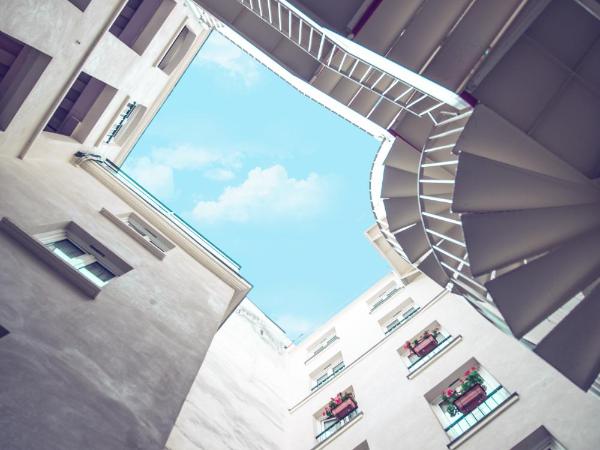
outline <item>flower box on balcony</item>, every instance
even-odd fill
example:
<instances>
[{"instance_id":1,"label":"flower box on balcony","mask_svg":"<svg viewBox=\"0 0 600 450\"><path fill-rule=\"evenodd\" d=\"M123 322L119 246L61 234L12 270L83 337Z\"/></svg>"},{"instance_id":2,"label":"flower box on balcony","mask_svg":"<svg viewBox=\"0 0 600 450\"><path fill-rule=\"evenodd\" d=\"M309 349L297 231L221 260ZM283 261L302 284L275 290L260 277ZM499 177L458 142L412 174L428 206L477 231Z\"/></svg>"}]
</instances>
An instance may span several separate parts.
<instances>
[{"instance_id":1,"label":"flower box on balcony","mask_svg":"<svg viewBox=\"0 0 600 450\"><path fill-rule=\"evenodd\" d=\"M435 339L433 335L428 335L412 347L414 353L416 353L419 357L423 357L430 353L434 349L437 347L438 343L436 339Z\"/></svg>"},{"instance_id":2,"label":"flower box on balcony","mask_svg":"<svg viewBox=\"0 0 600 450\"><path fill-rule=\"evenodd\" d=\"M481 384L475 384L453 401L454 406L463 414L467 414L472 411L476 408L486 400L487 396L485 389Z\"/></svg>"},{"instance_id":3,"label":"flower box on balcony","mask_svg":"<svg viewBox=\"0 0 600 450\"><path fill-rule=\"evenodd\" d=\"M357 405L353 398L348 398L340 404L335 407L332 411L333 415L339 420L341 420L347 416L357 408Z\"/></svg>"}]
</instances>

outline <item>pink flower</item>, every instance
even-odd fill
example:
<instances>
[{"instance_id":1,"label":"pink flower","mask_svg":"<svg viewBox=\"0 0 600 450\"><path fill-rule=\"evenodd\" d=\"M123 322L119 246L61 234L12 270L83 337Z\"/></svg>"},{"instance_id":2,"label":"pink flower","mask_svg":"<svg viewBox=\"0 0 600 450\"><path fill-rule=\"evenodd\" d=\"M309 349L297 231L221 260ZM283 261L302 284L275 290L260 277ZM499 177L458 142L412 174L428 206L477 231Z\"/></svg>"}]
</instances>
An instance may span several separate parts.
<instances>
[{"instance_id":1,"label":"pink flower","mask_svg":"<svg viewBox=\"0 0 600 450\"><path fill-rule=\"evenodd\" d=\"M467 370L464 374L464 376L469 376L471 372L471 370Z\"/></svg>"},{"instance_id":2,"label":"pink flower","mask_svg":"<svg viewBox=\"0 0 600 450\"><path fill-rule=\"evenodd\" d=\"M446 391L446 395L448 396L452 396L454 394L454 390L450 388Z\"/></svg>"}]
</instances>

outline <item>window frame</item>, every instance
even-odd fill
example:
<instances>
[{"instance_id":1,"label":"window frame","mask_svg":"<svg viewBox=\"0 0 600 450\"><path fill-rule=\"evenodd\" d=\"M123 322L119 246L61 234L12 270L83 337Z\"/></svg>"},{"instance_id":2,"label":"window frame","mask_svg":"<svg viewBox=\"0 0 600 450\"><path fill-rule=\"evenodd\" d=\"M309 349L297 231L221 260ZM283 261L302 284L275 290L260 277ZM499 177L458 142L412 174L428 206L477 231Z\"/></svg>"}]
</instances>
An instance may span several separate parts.
<instances>
[{"instance_id":1,"label":"window frame","mask_svg":"<svg viewBox=\"0 0 600 450\"><path fill-rule=\"evenodd\" d=\"M87 250L85 244L79 236L66 230L60 230L47 233L43 233L36 236L44 245L47 249L60 258L95 284L102 287L117 276L113 271L98 253L93 245L88 245L92 251ZM82 255L71 257L63 253L60 249L52 245L63 241L68 241L82 252ZM104 280L97 276L87 268L96 263L109 272L111 276L108 280Z\"/></svg>"},{"instance_id":2,"label":"window frame","mask_svg":"<svg viewBox=\"0 0 600 450\"><path fill-rule=\"evenodd\" d=\"M167 238L154 227L136 213L132 212L116 214L103 207L100 213L112 222L124 232L139 243L144 248L158 259L163 260L169 251L175 248L175 244ZM132 217L139 227L143 228L146 233L154 237L154 239L142 234L138 229L131 225L130 220Z\"/></svg>"},{"instance_id":3,"label":"window frame","mask_svg":"<svg viewBox=\"0 0 600 450\"><path fill-rule=\"evenodd\" d=\"M64 233L70 236L77 236L76 240L82 245L84 250L90 253L98 252L95 256L100 264L110 270L117 278L132 270L134 268L105 246L73 221L66 222L59 224L41 226L29 231L8 217L3 217L0 221L0 227L5 233L44 263L91 299L95 299L104 287L95 283L83 274L67 261L51 250L41 240L52 239L52 237L59 237Z\"/></svg>"}]
</instances>

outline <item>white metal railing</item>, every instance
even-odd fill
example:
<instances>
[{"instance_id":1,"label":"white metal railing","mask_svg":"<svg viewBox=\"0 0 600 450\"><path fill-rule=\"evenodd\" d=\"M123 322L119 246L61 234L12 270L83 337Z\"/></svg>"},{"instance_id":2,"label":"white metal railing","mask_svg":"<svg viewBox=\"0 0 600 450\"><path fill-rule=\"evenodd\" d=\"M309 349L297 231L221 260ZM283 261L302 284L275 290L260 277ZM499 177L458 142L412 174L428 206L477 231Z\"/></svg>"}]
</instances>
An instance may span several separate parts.
<instances>
[{"instance_id":1,"label":"white metal railing","mask_svg":"<svg viewBox=\"0 0 600 450\"><path fill-rule=\"evenodd\" d=\"M389 102L400 109L390 123L390 127L404 110L421 117L428 117L436 124L450 115L455 116L462 110L469 107L468 103L455 93L422 76L407 69L380 55L367 49L344 37L320 25L285 0L237 0L246 8L325 67L361 86L350 103L354 100L363 89L377 95L377 100L366 115L368 119L382 101Z\"/></svg>"}]
</instances>

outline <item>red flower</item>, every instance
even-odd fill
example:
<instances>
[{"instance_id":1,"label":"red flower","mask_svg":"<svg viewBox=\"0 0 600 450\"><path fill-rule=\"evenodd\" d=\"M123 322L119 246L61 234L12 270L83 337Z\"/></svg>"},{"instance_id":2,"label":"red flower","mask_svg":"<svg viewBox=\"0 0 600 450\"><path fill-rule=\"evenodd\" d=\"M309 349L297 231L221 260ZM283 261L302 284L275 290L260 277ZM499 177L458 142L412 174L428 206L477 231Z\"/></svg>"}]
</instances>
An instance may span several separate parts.
<instances>
[{"instance_id":1,"label":"red flower","mask_svg":"<svg viewBox=\"0 0 600 450\"><path fill-rule=\"evenodd\" d=\"M476 367L472 367L471 370L471 371L475 371L478 369Z\"/></svg>"},{"instance_id":2,"label":"red flower","mask_svg":"<svg viewBox=\"0 0 600 450\"><path fill-rule=\"evenodd\" d=\"M453 395L454 394L454 390L450 388L446 391L446 395L449 397Z\"/></svg>"},{"instance_id":3,"label":"red flower","mask_svg":"<svg viewBox=\"0 0 600 450\"><path fill-rule=\"evenodd\" d=\"M471 370L467 370L464 374L464 376L469 376L471 372Z\"/></svg>"}]
</instances>

